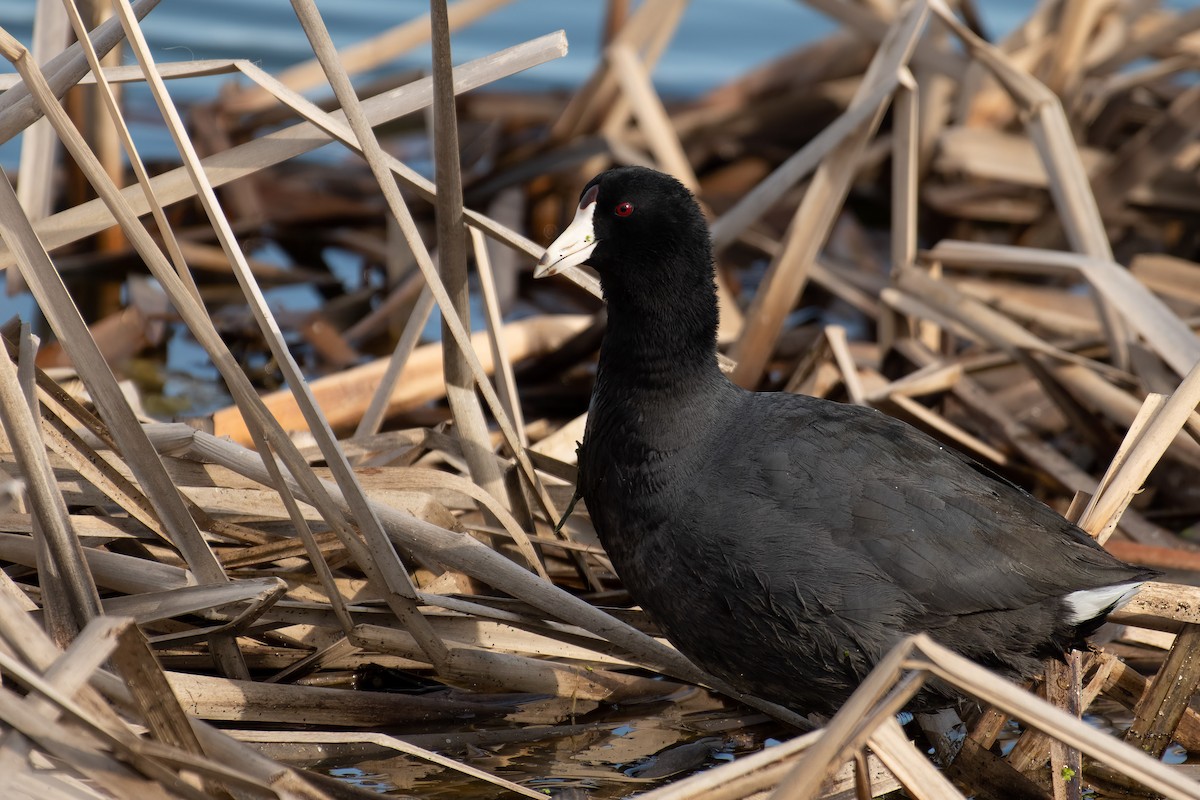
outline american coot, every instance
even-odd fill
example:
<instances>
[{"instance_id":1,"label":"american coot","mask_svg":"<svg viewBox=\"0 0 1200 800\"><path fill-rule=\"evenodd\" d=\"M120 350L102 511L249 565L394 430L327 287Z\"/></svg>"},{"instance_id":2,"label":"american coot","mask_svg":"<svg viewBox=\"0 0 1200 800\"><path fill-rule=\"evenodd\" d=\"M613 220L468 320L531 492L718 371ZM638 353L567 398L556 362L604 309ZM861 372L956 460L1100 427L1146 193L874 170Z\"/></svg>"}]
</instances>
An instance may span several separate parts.
<instances>
[{"instance_id":1,"label":"american coot","mask_svg":"<svg viewBox=\"0 0 1200 800\"><path fill-rule=\"evenodd\" d=\"M538 264L538 278L586 261L598 270L609 314L579 465L580 490L601 539L627 589L685 655L740 689L809 712L833 712L889 648L909 632L923 631L978 662L1015 678L1038 672L1041 659L1077 646L1156 572L1119 562L1078 529L1021 489L914 428L872 410L793 394L748 392L726 380L716 364L717 305L711 244L704 218L687 188L665 174L637 167L606 170L585 187L574 219ZM916 706L946 705L933 689Z\"/></svg>"}]
</instances>

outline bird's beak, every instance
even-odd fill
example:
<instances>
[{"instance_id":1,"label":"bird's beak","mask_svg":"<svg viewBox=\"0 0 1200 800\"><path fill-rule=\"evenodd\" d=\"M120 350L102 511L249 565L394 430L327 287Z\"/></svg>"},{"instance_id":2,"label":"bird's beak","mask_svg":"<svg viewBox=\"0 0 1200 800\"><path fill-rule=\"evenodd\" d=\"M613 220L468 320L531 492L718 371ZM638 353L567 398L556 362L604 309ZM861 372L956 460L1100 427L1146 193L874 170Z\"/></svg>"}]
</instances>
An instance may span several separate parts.
<instances>
[{"instance_id":1,"label":"bird's beak","mask_svg":"<svg viewBox=\"0 0 1200 800\"><path fill-rule=\"evenodd\" d=\"M593 186L584 196L573 220L547 249L534 271L534 278L540 278L555 275L568 268L582 264L589 258L597 243L594 231L593 220L596 204L597 187Z\"/></svg>"}]
</instances>

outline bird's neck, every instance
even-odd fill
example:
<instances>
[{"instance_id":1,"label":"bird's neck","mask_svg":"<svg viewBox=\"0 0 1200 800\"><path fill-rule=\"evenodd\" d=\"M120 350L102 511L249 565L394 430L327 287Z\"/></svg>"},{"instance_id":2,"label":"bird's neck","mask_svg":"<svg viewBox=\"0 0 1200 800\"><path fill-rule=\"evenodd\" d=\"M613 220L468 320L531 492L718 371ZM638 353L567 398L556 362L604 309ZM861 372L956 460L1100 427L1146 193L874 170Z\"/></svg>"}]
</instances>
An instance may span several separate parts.
<instances>
[{"instance_id":1,"label":"bird's neck","mask_svg":"<svg viewBox=\"0 0 1200 800\"><path fill-rule=\"evenodd\" d=\"M644 287L632 293L606 288L608 318L580 461L580 484L588 501L602 506L613 492L628 501L628 493L655 493L662 488L661 478L681 479L695 469L703 440L720 426L715 421L726 413L740 391L719 370L716 351L717 303L712 277L684 287ZM606 480L611 470L640 469L647 463L659 464L658 479L627 482Z\"/></svg>"},{"instance_id":2,"label":"bird's neck","mask_svg":"<svg viewBox=\"0 0 1200 800\"><path fill-rule=\"evenodd\" d=\"M673 294L648 287L641 291L606 291L608 303L608 323L600 354L597 381L601 389L626 393L676 393L706 386L715 380L724 381L717 364L716 333L718 321L717 300L714 287L710 280Z\"/></svg>"}]
</instances>

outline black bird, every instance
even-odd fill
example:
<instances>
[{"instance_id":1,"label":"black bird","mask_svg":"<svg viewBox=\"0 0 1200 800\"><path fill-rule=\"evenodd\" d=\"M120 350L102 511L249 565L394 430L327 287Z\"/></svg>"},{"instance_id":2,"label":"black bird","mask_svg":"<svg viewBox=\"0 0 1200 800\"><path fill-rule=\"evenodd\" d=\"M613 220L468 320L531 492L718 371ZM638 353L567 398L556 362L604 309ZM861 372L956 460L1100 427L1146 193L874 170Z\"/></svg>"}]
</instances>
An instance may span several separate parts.
<instances>
[{"instance_id":1,"label":"black bird","mask_svg":"<svg viewBox=\"0 0 1200 800\"><path fill-rule=\"evenodd\" d=\"M1077 646L1156 572L1123 563L1030 494L914 428L872 410L799 395L745 391L724 377L716 361L717 304L711 241L696 199L677 180L650 169L631 167L603 171L584 188L574 220L548 249L535 274L540 277L586 261L598 271L609 312L579 465L579 487L600 538L630 594L689 659L738 688L805 712L834 712L892 645L920 630L971 659L1014 678L1037 673L1042 660ZM953 694L933 688L914 707L945 706Z\"/></svg>"}]
</instances>

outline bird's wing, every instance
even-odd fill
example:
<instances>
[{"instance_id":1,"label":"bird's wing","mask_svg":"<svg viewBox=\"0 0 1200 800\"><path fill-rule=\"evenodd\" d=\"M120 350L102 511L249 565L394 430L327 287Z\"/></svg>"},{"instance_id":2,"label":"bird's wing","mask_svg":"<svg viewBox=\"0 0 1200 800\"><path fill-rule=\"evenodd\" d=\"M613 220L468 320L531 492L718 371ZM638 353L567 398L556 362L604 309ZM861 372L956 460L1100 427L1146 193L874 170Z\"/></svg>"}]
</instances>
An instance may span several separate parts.
<instances>
[{"instance_id":1,"label":"bird's wing","mask_svg":"<svg viewBox=\"0 0 1200 800\"><path fill-rule=\"evenodd\" d=\"M760 500L740 512L744 519L756 514L755 527L776 530L771 547L784 549L773 562L781 568L817 557L832 571L870 572L863 585L884 575L891 586L878 597L884 603L898 589L918 600L929 614L953 616L976 612L1025 607L1072 591L1133 580L1138 574L1100 549L1083 533L1029 494L913 428L872 410L792 395L751 394L719 453L726 468L739 470L737 491L751 490ZM853 573L838 580L853 585ZM745 433L754 427L763 432L754 436ZM875 602L870 595L857 602Z\"/></svg>"}]
</instances>

